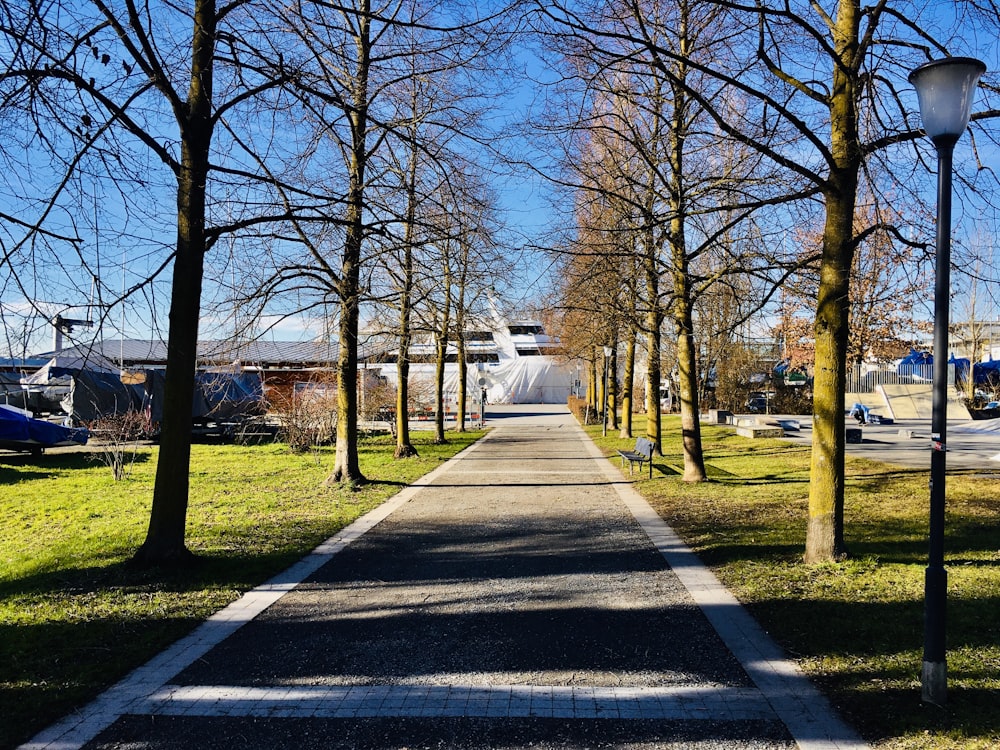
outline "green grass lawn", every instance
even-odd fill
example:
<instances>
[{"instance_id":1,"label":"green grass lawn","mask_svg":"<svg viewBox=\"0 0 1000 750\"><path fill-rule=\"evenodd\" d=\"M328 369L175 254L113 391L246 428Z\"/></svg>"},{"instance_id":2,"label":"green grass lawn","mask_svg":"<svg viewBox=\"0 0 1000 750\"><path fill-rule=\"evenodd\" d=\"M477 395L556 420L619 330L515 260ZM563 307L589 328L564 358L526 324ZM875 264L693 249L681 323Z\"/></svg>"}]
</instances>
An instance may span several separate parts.
<instances>
[{"instance_id":1,"label":"green grass lawn","mask_svg":"<svg viewBox=\"0 0 1000 750\"><path fill-rule=\"evenodd\" d=\"M413 439L421 457L397 461L392 458L394 441L388 437L363 440L360 457L362 471L372 482L355 491L325 487L322 483L333 467L333 448L293 455L283 446L196 445L193 449L187 535L189 547L205 560L197 570L174 573L129 570L125 563L144 538L149 516L156 449L142 449L129 479L115 483L110 469L92 461L85 453L48 454L36 459L11 455L0 457L0 692L0 748L13 747L90 698L249 589L284 569L322 541L479 438L482 432L448 433L448 444L436 446L416 432Z\"/></svg>"},{"instance_id":2,"label":"green grass lawn","mask_svg":"<svg viewBox=\"0 0 1000 750\"><path fill-rule=\"evenodd\" d=\"M927 560L929 453L927 470L912 470L849 457L845 519L849 559L839 564L809 565L802 564L807 520L809 449L782 441L738 438L728 426L702 426L710 482L686 485L677 473L682 465L679 418L665 421L663 458L656 457L653 480L637 480L636 487L827 694L846 717L871 742L885 748L1000 748L1000 480L950 470L947 487L948 647L949 684L948 707L941 709L922 705L920 695L923 635L923 576ZM602 438L600 426L587 429L606 453L634 444L634 439ZM643 435L644 419L639 415L633 434Z\"/></svg>"}]
</instances>

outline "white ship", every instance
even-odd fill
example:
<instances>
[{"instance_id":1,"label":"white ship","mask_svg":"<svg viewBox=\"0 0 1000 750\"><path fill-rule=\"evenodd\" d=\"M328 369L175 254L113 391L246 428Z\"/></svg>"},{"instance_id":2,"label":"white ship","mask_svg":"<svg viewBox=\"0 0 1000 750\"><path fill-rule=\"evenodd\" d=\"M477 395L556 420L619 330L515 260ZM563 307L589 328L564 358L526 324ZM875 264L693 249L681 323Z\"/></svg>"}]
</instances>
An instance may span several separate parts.
<instances>
[{"instance_id":1,"label":"white ship","mask_svg":"<svg viewBox=\"0 0 1000 750\"><path fill-rule=\"evenodd\" d=\"M539 320L506 321L497 316L488 326L467 330L464 337L467 365L467 397L476 402L485 388L487 403L498 404L566 403L573 387L573 372L560 355L561 349L559 342L548 335ZM412 399L431 404L435 371L435 346L431 337L425 337L410 346L410 391ZM456 343L449 342L446 357L444 388L446 406L456 404L458 396L458 357ZM395 359L392 355L379 364L380 374L395 385L397 377Z\"/></svg>"}]
</instances>

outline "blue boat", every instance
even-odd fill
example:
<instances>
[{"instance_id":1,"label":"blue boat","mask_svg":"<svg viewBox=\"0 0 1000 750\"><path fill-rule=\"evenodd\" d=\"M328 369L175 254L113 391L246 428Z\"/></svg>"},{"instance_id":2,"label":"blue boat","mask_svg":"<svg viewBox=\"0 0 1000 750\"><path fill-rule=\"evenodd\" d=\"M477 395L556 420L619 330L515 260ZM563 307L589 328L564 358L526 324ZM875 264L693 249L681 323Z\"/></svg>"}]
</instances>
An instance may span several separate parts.
<instances>
[{"instance_id":1,"label":"blue boat","mask_svg":"<svg viewBox=\"0 0 1000 750\"><path fill-rule=\"evenodd\" d=\"M90 437L87 429L67 427L28 416L23 410L0 404L0 449L41 454L45 448L61 446L85 445Z\"/></svg>"}]
</instances>

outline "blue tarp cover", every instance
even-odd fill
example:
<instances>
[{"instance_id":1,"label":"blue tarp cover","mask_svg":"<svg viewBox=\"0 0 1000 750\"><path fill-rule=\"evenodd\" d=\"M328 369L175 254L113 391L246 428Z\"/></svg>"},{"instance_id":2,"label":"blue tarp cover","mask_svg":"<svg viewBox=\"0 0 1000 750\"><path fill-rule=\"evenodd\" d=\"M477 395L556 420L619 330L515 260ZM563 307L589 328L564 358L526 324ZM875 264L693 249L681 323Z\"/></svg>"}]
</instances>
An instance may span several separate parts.
<instances>
[{"instance_id":1,"label":"blue tarp cover","mask_svg":"<svg viewBox=\"0 0 1000 750\"><path fill-rule=\"evenodd\" d=\"M952 353L949 358L949 364L954 366L956 378L960 381L966 380L971 366L975 384L983 384L1000 379L1000 361L991 360L984 362L971 363L968 358L955 357ZM897 371L901 373L913 374L929 380L933 377L932 367L933 361L933 355L927 352L921 352L911 349L910 353L900 361Z\"/></svg>"},{"instance_id":2,"label":"blue tarp cover","mask_svg":"<svg viewBox=\"0 0 1000 750\"><path fill-rule=\"evenodd\" d=\"M62 445L85 445L90 435L86 429L70 428L44 421L31 418L14 409L0 405L0 447L29 449L35 447L50 447Z\"/></svg>"},{"instance_id":3,"label":"blue tarp cover","mask_svg":"<svg viewBox=\"0 0 1000 750\"><path fill-rule=\"evenodd\" d=\"M195 377L195 384L191 418L199 422L209 421L225 422L263 413L263 385L260 375L254 372L246 373L198 372ZM161 423L164 403L165 370L147 370L145 374L145 395L143 406L150 421L154 423Z\"/></svg>"}]
</instances>

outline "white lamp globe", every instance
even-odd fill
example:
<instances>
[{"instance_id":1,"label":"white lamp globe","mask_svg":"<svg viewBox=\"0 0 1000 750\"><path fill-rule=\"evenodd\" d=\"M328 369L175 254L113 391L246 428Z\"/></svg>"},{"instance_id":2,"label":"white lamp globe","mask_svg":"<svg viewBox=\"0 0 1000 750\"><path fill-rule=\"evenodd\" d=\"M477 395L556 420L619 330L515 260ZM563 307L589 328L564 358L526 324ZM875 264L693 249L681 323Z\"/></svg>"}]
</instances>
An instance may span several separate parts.
<instances>
[{"instance_id":1,"label":"white lamp globe","mask_svg":"<svg viewBox=\"0 0 1000 750\"><path fill-rule=\"evenodd\" d=\"M910 73L909 80L917 92L921 116L926 133L936 145L953 145L968 125L975 91L979 79L986 71L986 65L977 59L965 57L950 57L924 64Z\"/></svg>"}]
</instances>

